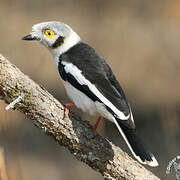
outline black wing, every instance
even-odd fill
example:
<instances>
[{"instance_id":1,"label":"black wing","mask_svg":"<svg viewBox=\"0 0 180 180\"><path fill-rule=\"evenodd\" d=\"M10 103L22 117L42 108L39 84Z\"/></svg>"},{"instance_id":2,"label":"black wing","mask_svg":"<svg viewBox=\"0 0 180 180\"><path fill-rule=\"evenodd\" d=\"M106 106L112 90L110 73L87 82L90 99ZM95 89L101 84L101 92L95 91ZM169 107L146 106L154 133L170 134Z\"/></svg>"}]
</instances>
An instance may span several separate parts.
<instances>
[{"instance_id":1,"label":"black wing","mask_svg":"<svg viewBox=\"0 0 180 180\"><path fill-rule=\"evenodd\" d=\"M69 62L73 64L79 68L82 72L86 79L88 79L91 83L95 85L98 90L119 110L125 114L125 116L129 115L130 113L130 109L124 93L119 83L116 79L111 69L104 59L101 58L95 51L95 50L86 44L81 42L76 45L69 50L67 52L60 56L60 59L63 61ZM82 91L86 91L85 89Z\"/></svg>"}]
</instances>

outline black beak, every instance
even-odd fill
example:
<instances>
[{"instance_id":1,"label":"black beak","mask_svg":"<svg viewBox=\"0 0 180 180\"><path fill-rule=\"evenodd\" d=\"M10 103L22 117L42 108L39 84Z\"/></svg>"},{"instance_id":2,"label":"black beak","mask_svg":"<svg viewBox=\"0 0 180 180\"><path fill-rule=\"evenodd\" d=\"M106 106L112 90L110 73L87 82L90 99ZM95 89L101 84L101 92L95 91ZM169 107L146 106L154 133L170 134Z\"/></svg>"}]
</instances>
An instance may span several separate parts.
<instances>
[{"instance_id":1,"label":"black beak","mask_svg":"<svg viewBox=\"0 0 180 180\"><path fill-rule=\"evenodd\" d=\"M28 35L24 37L23 36L22 40L38 40L34 37L31 36L33 35Z\"/></svg>"}]
</instances>

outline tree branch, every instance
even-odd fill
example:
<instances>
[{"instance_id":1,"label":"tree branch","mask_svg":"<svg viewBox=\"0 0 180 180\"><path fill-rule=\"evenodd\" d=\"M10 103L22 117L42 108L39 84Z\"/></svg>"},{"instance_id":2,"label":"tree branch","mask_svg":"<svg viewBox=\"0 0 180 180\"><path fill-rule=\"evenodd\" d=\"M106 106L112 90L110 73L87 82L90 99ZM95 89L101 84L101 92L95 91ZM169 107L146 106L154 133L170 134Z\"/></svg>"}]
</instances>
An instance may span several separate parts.
<instances>
[{"instance_id":1,"label":"tree branch","mask_svg":"<svg viewBox=\"0 0 180 180\"><path fill-rule=\"evenodd\" d=\"M154 180L158 180L158 178L138 163L131 158L118 147L114 145L109 141L99 135L94 137L94 133L92 127L88 125L87 121L81 119L74 114L70 112L70 117L64 116L64 106L59 102L50 94L42 87L37 84L27 76L22 73L16 66L12 64L0 54L0 98L9 104L15 100L17 101L6 108L8 109L14 107L19 111L23 113L30 119L34 122L34 124L44 131L46 133L54 137L54 139L69 150L77 159L82 161L88 165L96 171L100 172L105 179L131 180L129 179L137 180L141 179L146 180L152 179Z\"/></svg>"}]
</instances>

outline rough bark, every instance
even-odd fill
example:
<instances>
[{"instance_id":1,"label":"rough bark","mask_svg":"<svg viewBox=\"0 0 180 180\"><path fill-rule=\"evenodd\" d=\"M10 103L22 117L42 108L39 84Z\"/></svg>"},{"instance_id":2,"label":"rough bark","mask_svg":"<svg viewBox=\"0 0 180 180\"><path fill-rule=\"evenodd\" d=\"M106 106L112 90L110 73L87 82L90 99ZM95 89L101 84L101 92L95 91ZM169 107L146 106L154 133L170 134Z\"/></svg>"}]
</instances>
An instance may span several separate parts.
<instances>
[{"instance_id":1,"label":"rough bark","mask_svg":"<svg viewBox=\"0 0 180 180\"><path fill-rule=\"evenodd\" d=\"M158 180L158 178L149 171L142 166L131 158L124 152L118 147L117 147L108 140L104 138L99 135L94 136L94 133L92 128L86 121L81 119L73 113L70 113L69 117L64 115L64 106L58 101L49 93L44 88L37 84L27 76L22 73L16 66L10 63L7 59L0 55L0 98L6 102L6 103L10 103L16 99L20 95L22 96L22 100L15 105L15 109L23 113L37 126L47 134L53 136L56 141L61 145L68 149L77 159L82 161L88 165L96 171L102 174L105 179L132 180L151 180L149 179Z\"/></svg>"}]
</instances>

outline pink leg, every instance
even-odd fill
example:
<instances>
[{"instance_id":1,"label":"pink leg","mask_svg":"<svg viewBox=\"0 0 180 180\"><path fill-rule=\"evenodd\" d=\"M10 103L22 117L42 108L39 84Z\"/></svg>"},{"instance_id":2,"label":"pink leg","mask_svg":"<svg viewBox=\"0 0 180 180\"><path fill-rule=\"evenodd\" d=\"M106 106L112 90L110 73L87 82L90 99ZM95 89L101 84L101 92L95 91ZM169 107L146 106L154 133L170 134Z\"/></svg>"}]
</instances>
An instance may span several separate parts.
<instances>
[{"instance_id":1,"label":"pink leg","mask_svg":"<svg viewBox=\"0 0 180 180\"><path fill-rule=\"evenodd\" d=\"M98 117L97 121L93 127L93 128L96 133L96 130L99 124L102 119L101 115L100 117Z\"/></svg>"},{"instance_id":2,"label":"pink leg","mask_svg":"<svg viewBox=\"0 0 180 180\"><path fill-rule=\"evenodd\" d=\"M72 107L76 105L73 103L64 103L65 107L66 105L65 114L68 115L69 114L71 106Z\"/></svg>"}]
</instances>

